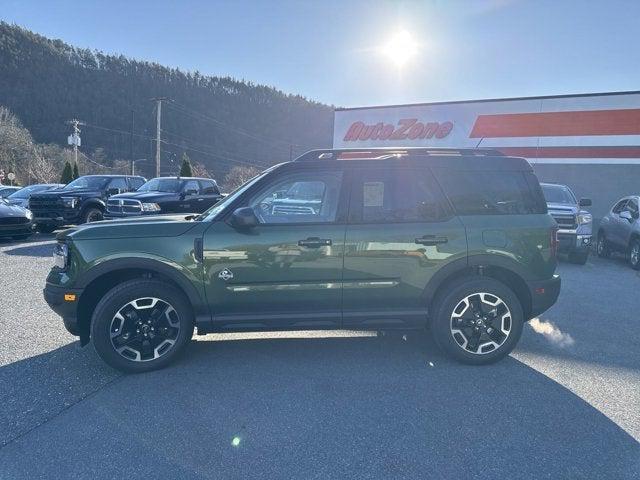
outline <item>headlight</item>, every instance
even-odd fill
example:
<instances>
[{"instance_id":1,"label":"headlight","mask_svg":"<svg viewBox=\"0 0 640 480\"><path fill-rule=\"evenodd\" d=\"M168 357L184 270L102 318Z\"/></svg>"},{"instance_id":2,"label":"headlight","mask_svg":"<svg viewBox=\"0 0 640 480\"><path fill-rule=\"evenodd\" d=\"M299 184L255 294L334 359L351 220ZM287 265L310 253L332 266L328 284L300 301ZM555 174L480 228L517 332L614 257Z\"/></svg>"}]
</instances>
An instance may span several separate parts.
<instances>
[{"instance_id":1,"label":"headlight","mask_svg":"<svg viewBox=\"0 0 640 480\"><path fill-rule=\"evenodd\" d=\"M33 215L31 211L27 209L25 213L26 218L30 220L34 219L33 218Z\"/></svg>"},{"instance_id":2,"label":"headlight","mask_svg":"<svg viewBox=\"0 0 640 480\"><path fill-rule=\"evenodd\" d=\"M148 212L156 212L161 210L160 206L156 203L142 203L142 210Z\"/></svg>"},{"instance_id":3,"label":"headlight","mask_svg":"<svg viewBox=\"0 0 640 480\"><path fill-rule=\"evenodd\" d=\"M577 217L577 221L579 225L591 223L592 221L592 215L588 213L583 213L585 214L579 214Z\"/></svg>"},{"instance_id":4,"label":"headlight","mask_svg":"<svg viewBox=\"0 0 640 480\"><path fill-rule=\"evenodd\" d=\"M63 243L58 243L54 246L53 257L55 266L61 269L66 269L68 262L68 246Z\"/></svg>"},{"instance_id":5,"label":"headlight","mask_svg":"<svg viewBox=\"0 0 640 480\"><path fill-rule=\"evenodd\" d=\"M70 208L74 208L77 206L78 200L76 197L62 197L62 200L65 207Z\"/></svg>"}]
</instances>

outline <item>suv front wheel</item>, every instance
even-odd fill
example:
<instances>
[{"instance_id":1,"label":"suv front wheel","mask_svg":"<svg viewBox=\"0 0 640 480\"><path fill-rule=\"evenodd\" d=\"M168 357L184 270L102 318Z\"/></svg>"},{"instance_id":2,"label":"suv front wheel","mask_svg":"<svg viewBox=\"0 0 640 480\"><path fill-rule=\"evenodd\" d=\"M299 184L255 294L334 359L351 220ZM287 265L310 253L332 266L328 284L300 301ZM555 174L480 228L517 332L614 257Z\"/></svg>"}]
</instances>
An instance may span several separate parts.
<instances>
[{"instance_id":1,"label":"suv front wheel","mask_svg":"<svg viewBox=\"0 0 640 480\"><path fill-rule=\"evenodd\" d=\"M432 319L431 330L436 342L443 351L459 361L469 364L479 365L492 363L501 359L510 353L517 343L522 333L524 318L521 304L514 292L501 282L488 277L473 277L464 279L447 290L436 302Z\"/></svg>"},{"instance_id":2,"label":"suv front wheel","mask_svg":"<svg viewBox=\"0 0 640 480\"><path fill-rule=\"evenodd\" d=\"M188 301L183 294L170 286L156 280L138 279L122 283L108 292L96 306L91 323L91 334L94 347L101 358L112 367L127 373L137 373L163 368L173 361L184 349L192 337L194 326L192 310Z\"/></svg>"}]
</instances>

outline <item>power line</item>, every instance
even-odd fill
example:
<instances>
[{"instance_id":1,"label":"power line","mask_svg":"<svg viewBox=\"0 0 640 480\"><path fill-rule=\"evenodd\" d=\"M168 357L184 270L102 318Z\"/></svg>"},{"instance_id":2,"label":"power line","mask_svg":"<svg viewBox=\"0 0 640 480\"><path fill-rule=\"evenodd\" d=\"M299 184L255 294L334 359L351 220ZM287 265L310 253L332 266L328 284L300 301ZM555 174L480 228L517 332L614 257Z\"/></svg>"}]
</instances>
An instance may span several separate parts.
<instances>
[{"instance_id":1,"label":"power line","mask_svg":"<svg viewBox=\"0 0 640 480\"><path fill-rule=\"evenodd\" d=\"M221 121L191 109L174 101L167 103L168 106L185 115L195 118L196 116L213 123L222 128L261 142L273 145L281 144L279 148L288 148L292 145L299 147L305 147L304 145L296 144L292 142L280 139L262 137L252 134L240 129L232 127Z\"/></svg>"},{"instance_id":2,"label":"power line","mask_svg":"<svg viewBox=\"0 0 640 480\"><path fill-rule=\"evenodd\" d=\"M254 163L259 166L264 166L265 168L271 165L259 160L241 155L237 153L233 153L210 144L202 143L172 132L169 132L163 129L163 133L167 134L167 135L176 137L190 144L212 149L223 153L228 155L232 155L238 158L247 160Z\"/></svg>"}]
</instances>

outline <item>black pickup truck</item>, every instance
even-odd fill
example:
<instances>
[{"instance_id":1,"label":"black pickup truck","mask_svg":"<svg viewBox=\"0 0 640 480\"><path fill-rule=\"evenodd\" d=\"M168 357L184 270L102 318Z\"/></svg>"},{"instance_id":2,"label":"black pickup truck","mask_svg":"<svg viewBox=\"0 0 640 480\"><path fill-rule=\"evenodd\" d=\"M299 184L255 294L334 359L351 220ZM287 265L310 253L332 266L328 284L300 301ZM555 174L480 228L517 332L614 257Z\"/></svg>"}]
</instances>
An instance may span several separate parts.
<instances>
[{"instance_id":1,"label":"black pickup truck","mask_svg":"<svg viewBox=\"0 0 640 480\"><path fill-rule=\"evenodd\" d=\"M62 188L54 191L34 194L29 198L29 209L33 212L34 223L39 231L49 233L62 226L79 224L102 220L106 210L107 199L113 195L136 190L147 181L143 177L122 175L87 175L78 178Z\"/></svg>"},{"instance_id":2,"label":"black pickup truck","mask_svg":"<svg viewBox=\"0 0 640 480\"><path fill-rule=\"evenodd\" d=\"M161 177L151 179L136 191L112 196L107 202L106 219L112 219L143 215L152 215L172 213L201 213L219 201L222 197L215 181L207 178L183 177Z\"/></svg>"}]
</instances>

